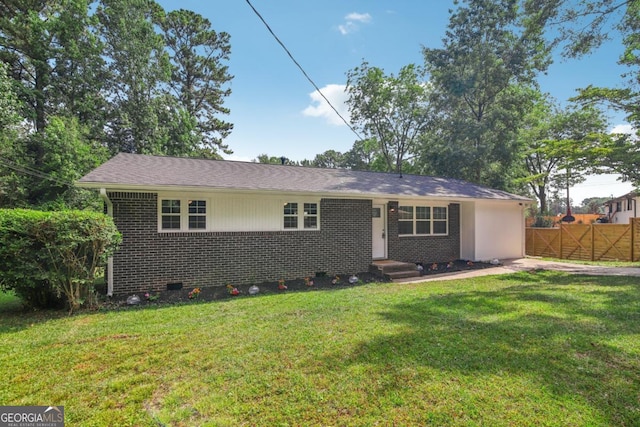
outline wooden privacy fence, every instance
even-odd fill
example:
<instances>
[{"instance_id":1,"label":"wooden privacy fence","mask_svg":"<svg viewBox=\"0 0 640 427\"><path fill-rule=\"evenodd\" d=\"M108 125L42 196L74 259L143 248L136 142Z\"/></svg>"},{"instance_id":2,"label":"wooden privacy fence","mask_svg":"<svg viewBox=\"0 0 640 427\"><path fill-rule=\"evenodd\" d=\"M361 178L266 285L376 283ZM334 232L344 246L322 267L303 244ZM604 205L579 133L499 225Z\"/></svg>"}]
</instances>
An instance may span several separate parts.
<instances>
[{"instance_id":1,"label":"wooden privacy fence","mask_svg":"<svg viewBox=\"0 0 640 427\"><path fill-rule=\"evenodd\" d=\"M525 251L526 255L576 260L603 261L640 261L640 218L632 218L629 224L563 224L556 228L526 228L526 244Z\"/></svg>"}]
</instances>

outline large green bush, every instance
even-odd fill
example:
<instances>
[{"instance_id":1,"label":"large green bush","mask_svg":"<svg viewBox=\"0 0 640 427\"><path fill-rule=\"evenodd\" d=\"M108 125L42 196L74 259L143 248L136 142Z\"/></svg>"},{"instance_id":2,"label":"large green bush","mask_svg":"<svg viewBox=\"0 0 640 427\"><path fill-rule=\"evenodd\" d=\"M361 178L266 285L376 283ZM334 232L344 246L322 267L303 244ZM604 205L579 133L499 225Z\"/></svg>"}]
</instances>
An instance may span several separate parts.
<instances>
[{"instance_id":1,"label":"large green bush","mask_svg":"<svg viewBox=\"0 0 640 427\"><path fill-rule=\"evenodd\" d=\"M122 239L111 218L103 214L85 211L70 211L48 212L20 209L0 209L0 289L13 291L24 300L27 305L38 307L48 307L65 302L70 310L78 309L93 293L93 284L97 268L102 265L117 247Z\"/></svg>"}]
</instances>

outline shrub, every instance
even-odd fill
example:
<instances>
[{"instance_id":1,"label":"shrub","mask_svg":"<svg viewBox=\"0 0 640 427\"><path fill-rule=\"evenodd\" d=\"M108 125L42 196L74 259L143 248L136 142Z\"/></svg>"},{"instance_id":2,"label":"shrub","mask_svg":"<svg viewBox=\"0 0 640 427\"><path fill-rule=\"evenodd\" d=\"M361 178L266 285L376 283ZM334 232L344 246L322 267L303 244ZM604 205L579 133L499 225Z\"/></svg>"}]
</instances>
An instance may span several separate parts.
<instances>
[{"instance_id":1,"label":"shrub","mask_svg":"<svg viewBox=\"0 0 640 427\"><path fill-rule=\"evenodd\" d=\"M111 218L103 214L85 211L73 211L45 212L21 209L0 209L0 282L0 290L12 290L23 299L26 304L36 307L50 307L64 301L72 312L80 306L93 294L93 283L97 269L116 248L122 239Z\"/></svg>"},{"instance_id":2,"label":"shrub","mask_svg":"<svg viewBox=\"0 0 640 427\"><path fill-rule=\"evenodd\" d=\"M48 281L45 273L39 268L37 255L42 252L42 244L31 238L28 231L36 219L41 215L37 212L32 212L24 210L0 210L0 270L2 274L0 278L0 287L3 291L14 290L15 294L20 297L27 306L32 307L44 308L60 306L63 301Z\"/></svg>"},{"instance_id":3,"label":"shrub","mask_svg":"<svg viewBox=\"0 0 640 427\"><path fill-rule=\"evenodd\" d=\"M552 228L554 225L554 221L546 217L539 215L537 216L536 216L535 220L531 227L544 228Z\"/></svg>"}]
</instances>

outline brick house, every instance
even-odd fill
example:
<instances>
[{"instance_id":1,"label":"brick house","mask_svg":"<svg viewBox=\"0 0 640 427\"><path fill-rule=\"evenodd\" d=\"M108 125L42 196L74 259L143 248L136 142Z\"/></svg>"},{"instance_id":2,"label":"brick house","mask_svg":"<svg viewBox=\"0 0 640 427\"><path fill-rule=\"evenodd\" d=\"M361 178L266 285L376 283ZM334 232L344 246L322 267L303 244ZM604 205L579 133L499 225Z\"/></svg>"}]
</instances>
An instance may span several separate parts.
<instances>
[{"instance_id":1,"label":"brick house","mask_svg":"<svg viewBox=\"0 0 640 427\"><path fill-rule=\"evenodd\" d=\"M166 289L168 284L181 283L186 287L223 286L228 283L243 284L268 280L300 278L322 272L331 274L367 272L373 260L386 259L409 262L440 262L458 259L480 260L516 258L524 255L524 207L531 199L453 179L336 169L322 169L254 163L154 156L121 153L80 179L77 185L99 190L123 238L123 243L108 265L108 294L115 294Z\"/></svg>"}]
</instances>

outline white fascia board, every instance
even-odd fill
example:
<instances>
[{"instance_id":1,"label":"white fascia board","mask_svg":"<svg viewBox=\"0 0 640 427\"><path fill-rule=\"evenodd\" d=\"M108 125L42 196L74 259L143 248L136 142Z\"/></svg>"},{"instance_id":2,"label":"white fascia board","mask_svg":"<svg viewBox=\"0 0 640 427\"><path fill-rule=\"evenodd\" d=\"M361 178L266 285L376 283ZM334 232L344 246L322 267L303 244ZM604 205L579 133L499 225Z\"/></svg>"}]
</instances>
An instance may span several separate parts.
<instances>
[{"instance_id":1,"label":"white fascia board","mask_svg":"<svg viewBox=\"0 0 640 427\"><path fill-rule=\"evenodd\" d=\"M483 202L531 204L534 200L528 199L495 199L475 198L459 196L447 196L427 195L423 196L392 194L368 193L326 192L316 192L294 191L263 189L248 189L207 186L178 186L168 185L154 186L130 184L125 185L94 182L75 183L78 187L93 189L105 189L110 191L133 192L182 192L242 194L282 195L293 196L347 199L368 199L402 201L428 201L454 203L483 201Z\"/></svg>"}]
</instances>

